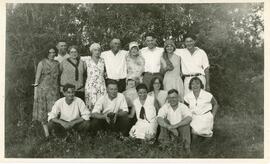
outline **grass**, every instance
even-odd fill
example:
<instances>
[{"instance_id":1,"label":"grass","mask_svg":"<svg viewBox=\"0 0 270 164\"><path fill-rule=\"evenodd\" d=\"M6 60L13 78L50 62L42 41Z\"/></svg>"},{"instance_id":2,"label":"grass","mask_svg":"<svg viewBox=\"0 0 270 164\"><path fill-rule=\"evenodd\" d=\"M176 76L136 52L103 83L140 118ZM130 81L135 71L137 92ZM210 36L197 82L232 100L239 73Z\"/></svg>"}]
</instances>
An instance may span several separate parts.
<instances>
[{"instance_id":1,"label":"grass","mask_svg":"<svg viewBox=\"0 0 270 164\"><path fill-rule=\"evenodd\" d=\"M67 142L63 139L59 138L53 138L48 141L42 140L42 131L41 126L37 125L30 127L25 123L22 127L13 127L6 131L6 146L5 157L8 158L87 158L183 158L184 154L182 150L182 145L173 143L164 147L157 145L153 145L146 143L137 142L133 140L123 141L118 138L115 133L109 133L103 132L96 136L87 138L83 141L79 140L76 134L71 136L71 141ZM214 131L214 135L210 141L193 144L193 148L191 158L263 158L263 115L239 115L226 113L224 108L224 110L220 112L216 119Z\"/></svg>"}]
</instances>

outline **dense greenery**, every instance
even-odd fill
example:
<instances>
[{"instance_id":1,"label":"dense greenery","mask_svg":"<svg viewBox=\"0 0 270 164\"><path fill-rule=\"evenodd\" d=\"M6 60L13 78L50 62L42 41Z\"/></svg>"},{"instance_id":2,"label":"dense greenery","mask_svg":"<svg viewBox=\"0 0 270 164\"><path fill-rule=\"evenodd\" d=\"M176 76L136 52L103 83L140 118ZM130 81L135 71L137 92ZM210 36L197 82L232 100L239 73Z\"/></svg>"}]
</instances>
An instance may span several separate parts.
<instances>
[{"instance_id":1,"label":"dense greenery","mask_svg":"<svg viewBox=\"0 0 270 164\"><path fill-rule=\"evenodd\" d=\"M259 128L259 134L256 130L257 139L247 140L245 144L255 141L259 144L255 154L242 153L242 157L261 157L263 153L263 113L263 70L264 66L263 37L264 26L263 17L263 3L251 3L231 4L226 4L7 4L6 41L6 105L5 110L6 146L7 152L11 142L15 142L16 138L11 137L16 130L20 136L16 123L20 120L26 120L26 126L30 124L33 99L33 89L30 84L34 81L35 70L38 62L45 57L49 45L54 45L60 40L66 40L69 45L76 44L80 46L81 55L89 55L88 48L92 42L101 42L103 50L107 50L109 41L113 37L118 37L122 40L123 48L127 50L128 42L136 40L144 47L143 38L145 33L151 31L157 35L159 46L163 46L164 39L173 38L179 48L183 46L183 35L188 32L195 33L198 37L197 45L207 52L211 66L210 72L211 78L210 85L212 93L218 100L221 106L219 113L220 122L216 125L220 125L219 129L232 129L228 126L235 123L235 137L249 136L236 131L240 128ZM212 157L238 157L234 154L217 153ZM240 121L250 118L251 122ZM21 135L27 132L21 128Z\"/></svg>"}]
</instances>

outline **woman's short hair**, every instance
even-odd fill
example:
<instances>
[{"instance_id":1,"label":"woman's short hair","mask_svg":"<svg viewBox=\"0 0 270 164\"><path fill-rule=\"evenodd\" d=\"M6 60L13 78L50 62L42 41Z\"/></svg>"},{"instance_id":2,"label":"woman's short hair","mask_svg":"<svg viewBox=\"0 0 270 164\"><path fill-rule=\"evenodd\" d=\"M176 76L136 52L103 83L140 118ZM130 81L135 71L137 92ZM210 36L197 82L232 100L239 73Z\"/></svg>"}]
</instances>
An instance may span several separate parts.
<instances>
[{"instance_id":1,"label":"woman's short hair","mask_svg":"<svg viewBox=\"0 0 270 164\"><path fill-rule=\"evenodd\" d=\"M191 86L192 82L197 80L198 81L200 82L200 86L202 90L204 88L204 84L203 84L201 79L196 76L192 78L189 83L189 89L191 90L192 89Z\"/></svg>"},{"instance_id":2,"label":"woman's short hair","mask_svg":"<svg viewBox=\"0 0 270 164\"><path fill-rule=\"evenodd\" d=\"M76 49L78 52L78 46L74 45L70 46L69 45L68 52L69 54L71 50L72 49Z\"/></svg>"},{"instance_id":3,"label":"woman's short hair","mask_svg":"<svg viewBox=\"0 0 270 164\"><path fill-rule=\"evenodd\" d=\"M68 83L63 86L63 91L66 92L69 88L74 89L75 89L75 85Z\"/></svg>"},{"instance_id":4,"label":"woman's short hair","mask_svg":"<svg viewBox=\"0 0 270 164\"><path fill-rule=\"evenodd\" d=\"M54 46L52 46L48 48L48 54L49 52L49 50L53 49L55 52L57 57L58 52L59 52L57 48ZM47 57L48 55L49 54L46 55Z\"/></svg>"},{"instance_id":5,"label":"woman's short hair","mask_svg":"<svg viewBox=\"0 0 270 164\"><path fill-rule=\"evenodd\" d=\"M168 91L168 95L173 94L171 93L176 93L178 96L179 92L175 89L172 89Z\"/></svg>"},{"instance_id":6,"label":"woman's short hair","mask_svg":"<svg viewBox=\"0 0 270 164\"><path fill-rule=\"evenodd\" d=\"M139 83L141 84L138 84L136 88L137 92L141 89L145 89L147 92L148 90L147 86L143 83Z\"/></svg>"},{"instance_id":7,"label":"woman's short hair","mask_svg":"<svg viewBox=\"0 0 270 164\"><path fill-rule=\"evenodd\" d=\"M160 90L163 90L163 83L162 79L158 77L154 77L154 79L153 77L150 83L150 91L153 91L154 89L153 85L156 80L158 79L160 83Z\"/></svg>"}]
</instances>

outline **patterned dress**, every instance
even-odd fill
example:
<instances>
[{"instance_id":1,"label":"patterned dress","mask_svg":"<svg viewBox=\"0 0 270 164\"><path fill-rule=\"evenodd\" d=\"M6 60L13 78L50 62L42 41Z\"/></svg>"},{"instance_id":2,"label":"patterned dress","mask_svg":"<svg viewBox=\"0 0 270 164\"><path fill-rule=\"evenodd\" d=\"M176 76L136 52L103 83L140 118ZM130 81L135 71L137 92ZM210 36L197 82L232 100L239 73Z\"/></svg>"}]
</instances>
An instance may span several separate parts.
<instances>
[{"instance_id":1,"label":"patterned dress","mask_svg":"<svg viewBox=\"0 0 270 164\"><path fill-rule=\"evenodd\" d=\"M43 123L46 123L47 121L48 114L51 110L54 103L58 100L59 96L59 86L58 82L59 76L59 63L56 61L52 61L52 62L47 59L43 59L38 65L37 74L41 72L41 75L39 79L39 84L35 89L34 97L33 114L33 120L37 120Z\"/></svg>"},{"instance_id":2,"label":"patterned dress","mask_svg":"<svg viewBox=\"0 0 270 164\"><path fill-rule=\"evenodd\" d=\"M105 64L104 59L100 58L97 64L94 61L91 57L86 57L88 58L84 58L85 64L86 62L87 72L87 78L85 86L85 101L87 106L91 111L97 100L98 99L105 94L106 90L104 75L105 69Z\"/></svg>"}]
</instances>

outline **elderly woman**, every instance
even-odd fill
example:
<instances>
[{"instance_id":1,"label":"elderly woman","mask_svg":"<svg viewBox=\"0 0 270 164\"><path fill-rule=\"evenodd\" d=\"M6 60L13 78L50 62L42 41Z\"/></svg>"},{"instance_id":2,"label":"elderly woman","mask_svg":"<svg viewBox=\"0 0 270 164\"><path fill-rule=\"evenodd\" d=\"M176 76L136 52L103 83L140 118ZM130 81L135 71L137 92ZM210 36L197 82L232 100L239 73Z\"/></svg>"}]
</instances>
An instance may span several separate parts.
<instances>
[{"instance_id":1,"label":"elderly woman","mask_svg":"<svg viewBox=\"0 0 270 164\"><path fill-rule=\"evenodd\" d=\"M68 53L69 51L70 57L68 58L63 60L60 64L60 70L61 74L60 79L60 85L63 86L68 83L71 84L75 85L76 89L75 87L76 93L75 91L75 96L81 98L83 101L84 99L84 74L86 70L86 68L85 63L81 60L79 55L78 52L78 47L74 45L68 48ZM61 93L62 91L62 86L61 88Z\"/></svg>"},{"instance_id":2,"label":"elderly woman","mask_svg":"<svg viewBox=\"0 0 270 164\"><path fill-rule=\"evenodd\" d=\"M101 53L101 46L97 43L93 43L89 48L91 55L92 56L83 57L84 62L85 61L87 69L87 78L85 86L85 100L86 104L90 110L93 109L94 106L96 102L100 97L106 93L106 88L104 76L105 72L105 64L104 59L100 57Z\"/></svg>"},{"instance_id":3,"label":"elderly woman","mask_svg":"<svg viewBox=\"0 0 270 164\"><path fill-rule=\"evenodd\" d=\"M144 71L145 62L143 57L141 55L139 49L138 43L136 42L131 42L129 45L129 53L126 58L127 68L127 79L136 79L134 80L138 83L141 83L142 81L142 74Z\"/></svg>"},{"instance_id":4,"label":"elderly woman","mask_svg":"<svg viewBox=\"0 0 270 164\"><path fill-rule=\"evenodd\" d=\"M46 138L47 136L48 138L49 134L47 124L47 120L48 112L50 112L54 103L59 97L59 83L58 85L59 79L59 64L58 62L54 60L55 55L59 52L58 51L55 47L51 47L48 52L47 57L39 62L37 69L35 80L35 84L32 85L35 87L34 99L33 114L33 120L37 120L41 122L42 123Z\"/></svg>"},{"instance_id":5,"label":"elderly woman","mask_svg":"<svg viewBox=\"0 0 270 164\"><path fill-rule=\"evenodd\" d=\"M159 107L162 107L165 103L167 99L167 91L163 90L163 84L162 80L158 77L155 77L151 80L150 85L150 92L147 94L156 98L154 99L158 100L157 101L159 105Z\"/></svg>"},{"instance_id":6,"label":"elderly woman","mask_svg":"<svg viewBox=\"0 0 270 164\"><path fill-rule=\"evenodd\" d=\"M171 40L166 40L164 44L164 50L163 55L161 59L161 70L164 74L163 82L164 88L164 90L168 91L172 89L176 89L177 90L179 94L179 98L181 102L183 102L184 90L183 82L181 78L181 61L180 57L175 54L174 52L176 49L176 47L173 41Z\"/></svg>"},{"instance_id":7,"label":"elderly woman","mask_svg":"<svg viewBox=\"0 0 270 164\"><path fill-rule=\"evenodd\" d=\"M147 87L145 84L141 83L136 88L136 89L138 93L138 98L133 101L133 105L132 112L133 116L136 112L137 121L135 125L131 128L130 132L130 136L134 138L142 139L146 139L149 140L154 138L156 134L157 130L157 126L158 126L156 118L157 113L156 112L156 108L158 108L157 102L155 101L154 97L147 95Z\"/></svg>"},{"instance_id":8,"label":"elderly woman","mask_svg":"<svg viewBox=\"0 0 270 164\"><path fill-rule=\"evenodd\" d=\"M184 97L185 102L189 107L192 113L192 121L190 124L191 128L192 126L192 131L193 135L198 135L204 137L212 137L213 133L212 129L213 131L214 118L216 114L218 108L218 104L216 100L211 93L208 92L203 89L204 88L203 83L199 77L195 77L190 80L189 87L189 89L193 91L189 93Z\"/></svg>"}]
</instances>

